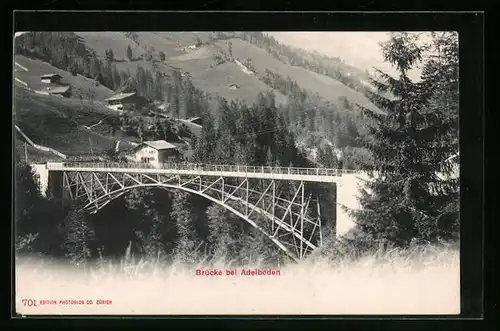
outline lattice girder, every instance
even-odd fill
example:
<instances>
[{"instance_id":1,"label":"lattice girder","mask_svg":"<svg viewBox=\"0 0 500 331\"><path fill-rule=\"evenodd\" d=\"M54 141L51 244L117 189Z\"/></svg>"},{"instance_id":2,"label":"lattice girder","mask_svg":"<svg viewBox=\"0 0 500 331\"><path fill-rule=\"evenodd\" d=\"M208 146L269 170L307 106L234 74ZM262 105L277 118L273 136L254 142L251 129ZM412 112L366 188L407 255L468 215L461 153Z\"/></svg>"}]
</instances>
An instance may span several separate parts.
<instances>
[{"instance_id":1,"label":"lattice girder","mask_svg":"<svg viewBox=\"0 0 500 331\"><path fill-rule=\"evenodd\" d=\"M278 184L279 180L262 180L262 192L250 188L249 179L245 178L226 178L221 176L171 175L159 173L155 174L130 173L122 172L63 171L63 186L69 198L83 200L84 208L92 213L96 212L113 200L134 188L149 187L156 187L172 189L179 189L202 196L224 207L237 215L265 235L290 257L297 261L309 254L321 243L321 217L308 218L310 196L305 198L304 182L298 181L293 185L283 185L288 187L287 193L282 190Z\"/></svg>"}]
</instances>

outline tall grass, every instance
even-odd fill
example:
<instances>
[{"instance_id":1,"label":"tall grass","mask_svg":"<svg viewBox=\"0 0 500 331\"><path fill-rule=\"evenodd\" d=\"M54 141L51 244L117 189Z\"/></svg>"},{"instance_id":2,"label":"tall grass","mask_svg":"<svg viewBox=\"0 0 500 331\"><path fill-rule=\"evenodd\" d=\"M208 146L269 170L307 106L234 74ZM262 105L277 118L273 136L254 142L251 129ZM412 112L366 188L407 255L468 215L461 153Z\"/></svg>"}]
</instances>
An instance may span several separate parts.
<instances>
[{"instance_id":1,"label":"tall grass","mask_svg":"<svg viewBox=\"0 0 500 331\"><path fill-rule=\"evenodd\" d=\"M128 249L121 261L109 261L101 259L95 263L71 267L59 261L33 258L18 258L16 265L16 305L18 313L27 314L237 314L458 314L460 310L460 299L459 252L456 246L436 247L430 245L409 250L379 250L376 254L351 261L318 256L296 264L289 264L279 268L280 276L196 276L196 269L205 268L225 270L229 267L224 263L210 260L195 266L184 264L178 261L162 262L158 257L149 259L135 258ZM63 304L25 307L21 299L31 299L40 300L94 300L94 305L75 305ZM112 300L111 304L95 305L97 299ZM256 263L245 268L266 268Z\"/></svg>"}]
</instances>

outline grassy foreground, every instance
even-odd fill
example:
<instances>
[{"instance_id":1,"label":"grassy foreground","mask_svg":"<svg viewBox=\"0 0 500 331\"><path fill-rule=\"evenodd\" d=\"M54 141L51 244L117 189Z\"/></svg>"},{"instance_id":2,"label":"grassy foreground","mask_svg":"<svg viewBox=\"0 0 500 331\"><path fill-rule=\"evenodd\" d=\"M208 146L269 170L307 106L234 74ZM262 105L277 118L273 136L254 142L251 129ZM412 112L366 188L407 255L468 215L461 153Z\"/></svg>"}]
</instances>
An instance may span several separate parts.
<instances>
[{"instance_id":1,"label":"grassy foreground","mask_svg":"<svg viewBox=\"0 0 500 331\"><path fill-rule=\"evenodd\" d=\"M427 249L404 253L391 251L354 262L327 262L323 257L279 268L279 275L255 276L241 275L242 269L268 269L257 265L236 269L237 276L226 275L226 270L235 270L219 263L208 267L201 266L193 267L176 263L165 265L155 261L136 260L128 256L115 263L101 261L96 267L70 267L43 259L21 258L16 259L16 308L18 313L23 315L38 314L219 314L458 314L460 310L460 278L459 251L456 247L437 250ZM222 276L196 276L197 269L222 271ZM87 304L87 300L92 300L93 304ZM105 300L98 304L98 299Z\"/></svg>"}]
</instances>

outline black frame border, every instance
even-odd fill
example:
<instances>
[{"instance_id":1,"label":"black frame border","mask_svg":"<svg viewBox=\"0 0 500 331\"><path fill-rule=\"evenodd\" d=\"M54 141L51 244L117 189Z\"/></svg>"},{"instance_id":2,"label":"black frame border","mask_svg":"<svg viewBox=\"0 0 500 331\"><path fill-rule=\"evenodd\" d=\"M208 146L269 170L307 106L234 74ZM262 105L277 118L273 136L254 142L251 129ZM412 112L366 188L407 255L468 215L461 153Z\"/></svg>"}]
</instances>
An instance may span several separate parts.
<instances>
[{"instance_id":1,"label":"black frame border","mask_svg":"<svg viewBox=\"0 0 500 331\"><path fill-rule=\"evenodd\" d=\"M484 262L483 258L484 240L484 115L484 15L479 12L418 12L402 13L380 12L245 12L146 12L140 11L112 12L94 11L90 12L18 11L12 16L13 35L15 31L73 31L82 30L105 31L261 31L388 31L405 30L412 31L451 30L460 32L460 125L461 181L461 234L461 290L462 312L460 319L480 319L484 316L483 293ZM351 329L359 329L349 325L356 319L360 325L370 322L372 327L380 324L392 330L398 320L415 321L414 326L421 324L418 320L432 321L432 326L455 325L458 321L457 316L354 316L289 316L285 317L273 316L170 316L130 316L125 318L127 325L133 326L136 318L151 317L172 321L188 321L207 320L199 324L221 327L221 322L226 321L233 326L250 328L264 325L274 327L285 321L288 327L305 326L304 321L315 321L324 327L331 323ZM118 319L112 316L93 316L77 322L80 316L63 316L69 321L65 326L84 323L96 318ZM43 315L43 319L60 326L61 320ZM12 72L9 67L8 86L12 86L11 76ZM12 105L11 88L6 90ZM42 315L28 318L30 323ZM14 278L14 270L12 261L12 281ZM10 300L15 296L13 291ZM15 261L12 253L11 260Z\"/></svg>"}]
</instances>

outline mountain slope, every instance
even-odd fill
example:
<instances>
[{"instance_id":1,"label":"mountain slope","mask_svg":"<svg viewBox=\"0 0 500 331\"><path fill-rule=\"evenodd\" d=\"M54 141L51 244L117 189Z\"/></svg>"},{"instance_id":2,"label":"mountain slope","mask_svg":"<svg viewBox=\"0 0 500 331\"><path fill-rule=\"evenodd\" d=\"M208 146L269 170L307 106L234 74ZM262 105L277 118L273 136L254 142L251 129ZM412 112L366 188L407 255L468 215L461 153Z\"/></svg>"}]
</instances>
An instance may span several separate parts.
<instances>
[{"instance_id":1,"label":"mountain slope","mask_svg":"<svg viewBox=\"0 0 500 331\"><path fill-rule=\"evenodd\" d=\"M249 57L258 72L262 72L266 69L280 73L283 76L288 76L299 84L304 89L317 93L325 99L335 102L340 97L346 97L349 101L358 103L371 108L372 110L376 109L365 96L336 80L327 76L310 71L300 67L291 66L280 61L271 56L264 50L241 39L232 39L227 42L218 42L222 47L227 46L229 41L232 43L232 51L235 57L243 59Z\"/></svg>"},{"instance_id":2,"label":"mountain slope","mask_svg":"<svg viewBox=\"0 0 500 331\"><path fill-rule=\"evenodd\" d=\"M123 32L77 32L89 48L95 50L97 55L104 58L106 49L112 49L116 58L122 58L129 44L133 48L134 56L138 57L149 52L154 58L159 59L159 51L165 53L166 57L165 63L173 66L189 73L195 86L203 91L222 96L230 100L239 99L246 102L254 102L257 93L272 90L258 78L258 74L263 74L266 69L276 72L285 77L289 77L298 83L300 87L318 94L325 99L336 103L339 97L346 97L351 103L358 103L376 111L376 107L371 104L365 96L340 82L327 76L310 71L300 67L294 67L275 58L265 50L245 40L238 38L208 42L210 32L141 32L135 33L133 38L127 38ZM257 71L257 75L247 75L235 62L227 62L220 65L215 64L214 57L220 53L227 53L231 41L233 57L241 62L250 59ZM151 68L151 62L141 61L130 62L126 61L117 63L117 67L121 69L128 68L132 73L137 65ZM195 43L197 37L204 44L196 49L186 48ZM286 102L286 97L275 90L278 102ZM229 89L229 84L236 84L237 88L233 90ZM161 71L167 71L160 62L158 66Z\"/></svg>"},{"instance_id":3,"label":"mountain slope","mask_svg":"<svg viewBox=\"0 0 500 331\"><path fill-rule=\"evenodd\" d=\"M112 130L104 124L92 131L85 128L84 125L91 125L96 123L106 115L111 116L111 113L104 108L95 109L91 112L88 108L84 107L75 99L69 99L58 97L41 95L19 88L15 88L15 122L34 143L53 148L67 155L89 155L93 153L101 153L115 146L117 140L121 140L121 147L130 149L133 145L129 143L132 139L128 137L116 135L114 138L110 132Z\"/></svg>"},{"instance_id":4,"label":"mountain slope","mask_svg":"<svg viewBox=\"0 0 500 331\"><path fill-rule=\"evenodd\" d=\"M89 91L91 90L95 93L94 98L97 100L103 100L108 97L109 97L116 93L102 85L96 85L95 81L81 75L72 76L69 72L56 68L48 63L36 59L32 59L22 55L16 55L14 59L15 61L15 77L29 86L26 86L34 90L44 90L47 85L41 82L41 75L53 73L58 74L62 77L61 82L63 84L69 84L72 88L73 97L77 98L81 97L86 100L89 96Z\"/></svg>"}]
</instances>

